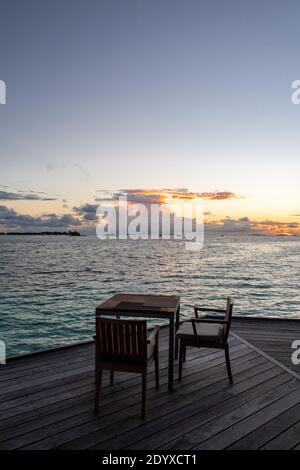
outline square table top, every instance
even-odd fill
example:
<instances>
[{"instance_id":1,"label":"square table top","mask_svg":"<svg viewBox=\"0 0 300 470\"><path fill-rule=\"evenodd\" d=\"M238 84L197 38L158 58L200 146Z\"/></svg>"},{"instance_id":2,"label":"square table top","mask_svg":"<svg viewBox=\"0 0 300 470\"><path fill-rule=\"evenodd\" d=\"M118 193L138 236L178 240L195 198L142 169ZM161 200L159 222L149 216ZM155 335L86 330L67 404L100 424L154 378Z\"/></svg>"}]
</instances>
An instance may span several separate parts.
<instances>
[{"instance_id":1,"label":"square table top","mask_svg":"<svg viewBox=\"0 0 300 470\"><path fill-rule=\"evenodd\" d=\"M144 295L122 294L116 294L105 302L96 307L96 314L103 312L107 313L110 312L137 312L161 314L175 314L180 304L180 296L171 295Z\"/></svg>"}]
</instances>

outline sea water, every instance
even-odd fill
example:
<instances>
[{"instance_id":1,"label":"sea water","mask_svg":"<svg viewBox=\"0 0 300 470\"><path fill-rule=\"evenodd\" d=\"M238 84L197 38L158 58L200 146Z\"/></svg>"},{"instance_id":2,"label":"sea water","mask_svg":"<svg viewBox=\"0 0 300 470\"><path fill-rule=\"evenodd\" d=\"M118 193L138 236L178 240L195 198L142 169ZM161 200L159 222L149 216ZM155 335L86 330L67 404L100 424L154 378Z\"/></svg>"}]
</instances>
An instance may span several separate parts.
<instances>
[{"instance_id":1,"label":"sea water","mask_svg":"<svg viewBox=\"0 0 300 470\"><path fill-rule=\"evenodd\" d=\"M245 316L300 318L300 239L285 237L220 237L206 238L204 248L199 251L188 251L181 240L107 240L101 241L94 236L71 237L63 236L0 236L0 340L5 342L8 356L29 352L90 339L94 332L94 311L96 306L115 293L171 294L181 296L181 316L193 315L192 305L224 307L226 296L231 295L235 301L234 314Z\"/></svg>"}]
</instances>

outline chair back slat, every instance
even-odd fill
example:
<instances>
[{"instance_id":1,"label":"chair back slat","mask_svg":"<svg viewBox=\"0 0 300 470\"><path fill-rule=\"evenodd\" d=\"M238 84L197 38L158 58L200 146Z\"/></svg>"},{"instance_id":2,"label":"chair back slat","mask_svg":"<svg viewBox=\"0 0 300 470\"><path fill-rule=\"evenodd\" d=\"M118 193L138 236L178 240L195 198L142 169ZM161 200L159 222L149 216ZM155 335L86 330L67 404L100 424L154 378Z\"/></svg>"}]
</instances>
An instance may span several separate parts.
<instances>
[{"instance_id":1,"label":"chair back slat","mask_svg":"<svg viewBox=\"0 0 300 470\"><path fill-rule=\"evenodd\" d=\"M147 322L144 320L126 320L97 317L96 320L96 339L97 355L101 361L112 362L125 362L141 364L147 364Z\"/></svg>"},{"instance_id":2,"label":"chair back slat","mask_svg":"<svg viewBox=\"0 0 300 470\"><path fill-rule=\"evenodd\" d=\"M126 349L126 353L131 355L132 358L131 336L131 325L127 323L125 325L125 337Z\"/></svg>"},{"instance_id":3,"label":"chair back slat","mask_svg":"<svg viewBox=\"0 0 300 470\"><path fill-rule=\"evenodd\" d=\"M115 338L119 340L120 348L120 356L124 359L126 354L125 349L125 339L124 326L123 322L119 322L117 323L118 333L118 338Z\"/></svg>"},{"instance_id":4,"label":"chair back slat","mask_svg":"<svg viewBox=\"0 0 300 470\"><path fill-rule=\"evenodd\" d=\"M131 336L132 354L133 360L137 360L138 356L137 338L137 329L136 324L131 324Z\"/></svg>"},{"instance_id":5,"label":"chair back slat","mask_svg":"<svg viewBox=\"0 0 300 470\"><path fill-rule=\"evenodd\" d=\"M137 340L137 355L140 356L141 352L142 354L143 346L143 325L141 324L137 324L137 336L136 334Z\"/></svg>"},{"instance_id":6,"label":"chair back slat","mask_svg":"<svg viewBox=\"0 0 300 470\"><path fill-rule=\"evenodd\" d=\"M106 350L107 353L113 352L114 348L113 350L112 330L112 325L108 324L105 325L106 339L106 343L105 343L107 347Z\"/></svg>"}]
</instances>

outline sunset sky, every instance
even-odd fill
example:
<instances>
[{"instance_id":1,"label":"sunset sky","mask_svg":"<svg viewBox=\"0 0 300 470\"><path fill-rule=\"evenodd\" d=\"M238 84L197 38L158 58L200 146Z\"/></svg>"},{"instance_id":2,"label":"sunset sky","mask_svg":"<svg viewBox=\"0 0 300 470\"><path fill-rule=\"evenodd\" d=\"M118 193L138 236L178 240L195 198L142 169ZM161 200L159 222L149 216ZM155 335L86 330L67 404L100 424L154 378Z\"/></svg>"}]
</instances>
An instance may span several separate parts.
<instances>
[{"instance_id":1,"label":"sunset sky","mask_svg":"<svg viewBox=\"0 0 300 470\"><path fill-rule=\"evenodd\" d=\"M164 203L172 191L173 198L196 198L204 201L208 229L232 232L300 235L300 105L291 104L292 82L300 78L299 52L300 36L300 1L182 0L26 0L2 0L0 18L0 80L6 81L7 103L0 106L0 231L16 231L76 228L81 231L91 230L95 222L95 211L105 189L112 197L120 193L127 194L137 202L154 197Z\"/></svg>"}]
</instances>

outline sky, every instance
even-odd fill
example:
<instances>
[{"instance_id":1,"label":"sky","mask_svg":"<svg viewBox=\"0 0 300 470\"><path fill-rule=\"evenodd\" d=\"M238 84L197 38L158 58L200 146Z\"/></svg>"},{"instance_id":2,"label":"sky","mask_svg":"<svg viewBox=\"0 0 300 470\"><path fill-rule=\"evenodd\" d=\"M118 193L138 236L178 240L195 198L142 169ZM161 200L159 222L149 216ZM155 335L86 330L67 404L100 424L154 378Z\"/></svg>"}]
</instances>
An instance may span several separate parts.
<instances>
[{"instance_id":1,"label":"sky","mask_svg":"<svg viewBox=\"0 0 300 470\"><path fill-rule=\"evenodd\" d=\"M259 0L183 0L1 0L0 11L0 79L6 83L6 104L0 104L0 230L22 231L32 229L91 229L95 223L95 213L102 190L110 191L112 200L118 193L135 194L135 202L154 195L164 202L169 189L179 197L189 194L204 201L207 227L215 230L300 235L300 192L299 181L300 159L300 105L292 104L292 81L300 79L299 53L300 35L300 5L299 1Z\"/></svg>"}]
</instances>

